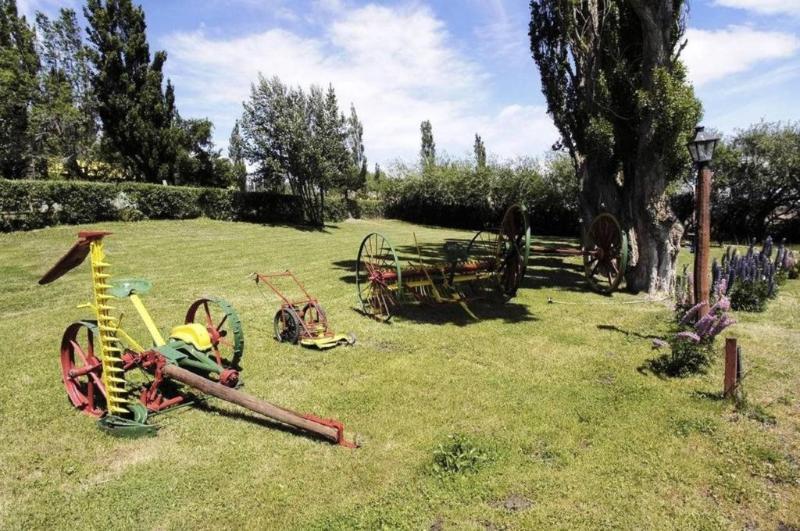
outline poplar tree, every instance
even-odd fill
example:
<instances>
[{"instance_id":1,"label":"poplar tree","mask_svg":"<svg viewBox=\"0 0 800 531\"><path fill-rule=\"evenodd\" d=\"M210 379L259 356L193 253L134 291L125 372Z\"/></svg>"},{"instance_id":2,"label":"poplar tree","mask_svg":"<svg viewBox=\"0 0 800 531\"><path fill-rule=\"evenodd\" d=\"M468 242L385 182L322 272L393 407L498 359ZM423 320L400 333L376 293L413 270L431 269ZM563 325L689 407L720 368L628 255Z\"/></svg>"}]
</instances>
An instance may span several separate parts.
<instances>
[{"instance_id":1,"label":"poplar tree","mask_svg":"<svg viewBox=\"0 0 800 531\"><path fill-rule=\"evenodd\" d=\"M34 32L23 16L19 16L15 0L0 0L0 176L14 179L26 177L31 173L32 148L34 139L30 129L30 112L38 97L37 75L39 68L39 60L36 52Z\"/></svg>"}]
</instances>

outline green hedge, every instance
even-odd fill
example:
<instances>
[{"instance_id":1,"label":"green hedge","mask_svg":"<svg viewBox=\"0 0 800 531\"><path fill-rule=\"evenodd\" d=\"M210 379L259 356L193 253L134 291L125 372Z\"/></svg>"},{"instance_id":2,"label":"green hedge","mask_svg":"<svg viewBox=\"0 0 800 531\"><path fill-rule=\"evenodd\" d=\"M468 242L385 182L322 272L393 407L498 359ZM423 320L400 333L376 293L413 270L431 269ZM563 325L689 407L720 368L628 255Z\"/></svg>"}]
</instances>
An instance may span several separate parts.
<instances>
[{"instance_id":1,"label":"green hedge","mask_svg":"<svg viewBox=\"0 0 800 531\"><path fill-rule=\"evenodd\" d=\"M0 180L0 231L27 230L61 224L82 224L100 221L158 219L188 219L204 216L212 219L269 223L300 223L302 219L301 204L296 196L263 192L249 192L212 188L172 187L158 185L127 183L119 184L67 181Z\"/></svg>"},{"instance_id":2,"label":"green hedge","mask_svg":"<svg viewBox=\"0 0 800 531\"><path fill-rule=\"evenodd\" d=\"M69 181L0 180L0 231L28 230L62 224L83 224L101 221L135 221L149 219L186 219L206 217L216 220L300 224L303 220L301 204L297 196L267 192L245 192L216 188L180 187L133 183L108 183ZM325 213L326 221L340 221L349 217L374 217L382 212L382 202L374 200L347 200L331 197L326 202Z\"/></svg>"},{"instance_id":3,"label":"green hedge","mask_svg":"<svg viewBox=\"0 0 800 531\"><path fill-rule=\"evenodd\" d=\"M525 162L518 165L491 166L480 170L458 163L447 166L431 168L422 174L409 173L401 177L387 181L384 190L385 211L387 216L417 223L471 229L480 229L498 224L506 208L514 204L521 204L527 208L532 229L535 234L574 236L580 235L577 182L570 167L564 176L543 172L533 162Z\"/></svg>"}]
</instances>

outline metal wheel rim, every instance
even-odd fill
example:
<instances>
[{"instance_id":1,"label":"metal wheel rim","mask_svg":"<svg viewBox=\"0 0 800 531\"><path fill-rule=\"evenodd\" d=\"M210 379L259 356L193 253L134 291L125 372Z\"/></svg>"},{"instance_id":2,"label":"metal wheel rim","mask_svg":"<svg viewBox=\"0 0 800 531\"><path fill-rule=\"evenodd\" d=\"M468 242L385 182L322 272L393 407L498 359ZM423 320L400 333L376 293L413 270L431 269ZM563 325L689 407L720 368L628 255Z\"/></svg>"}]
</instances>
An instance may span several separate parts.
<instances>
[{"instance_id":1,"label":"metal wheel rim","mask_svg":"<svg viewBox=\"0 0 800 531\"><path fill-rule=\"evenodd\" d=\"M584 272L592 288L601 293L610 293L617 289L623 280L626 271L628 258L628 239L617 219L609 213L602 213L594 218L586 234L584 248Z\"/></svg>"},{"instance_id":2,"label":"metal wheel rim","mask_svg":"<svg viewBox=\"0 0 800 531\"><path fill-rule=\"evenodd\" d=\"M301 325L300 320L295 311L285 308L281 308L275 315L273 322L274 327L275 337L278 342L287 342L293 344L298 342L300 335L300 329Z\"/></svg>"},{"instance_id":3,"label":"metal wheel rim","mask_svg":"<svg viewBox=\"0 0 800 531\"><path fill-rule=\"evenodd\" d=\"M499 288L504 296L513 297L520 285L525 274L529 257L530 247L530 230L526 210L521 205L513 205L505 212L497 237L497 275Z\"/></svg>"},{"instance_id":4,"label":"metal wheel rim","mask_svg":"<svg viewBox=\"0 0 800 531\"><path fill-rule=\"evenodd\" d=\"M105 413L106 408L105 389L102 383L102 364L100 359L95 355L94 344L95 331L86 323L78 322L70 325L65 331L62 339L60 359L62 370L62 379L69 399L74 407L91 416L100 417ZM77 375L74 371L84 372L85 367L93 367L88 373ZM82 330L86 331L85 341L81 341L79 336Z\"/></svg>"},{"instance_id":5,"label":"metal wheel rim","mask_svg":"<svg viewBox=\"0 0 800 531\"><path fill-rule=\"evenodd\" d=\"M379 233L370 233L362 240L357 257L356 282L357 294L363 312L378 320L387 321L391 318L390 305L395 305L395 297L399 298L402 294L402 274L395 250L389 241ZM381 286L379 281L371 281L370 276L377 271L388 270L394 269L397 277L396 282L397 288L394 296L385 285Z\"/></svg>"},{"instance_id":6,"label":"metal wheel rim","mask_svg":"<svg viewBox=\"0 0 800 531\"><path fill-rule=\"evenodd\" d=\"M212 349L216 357L221 360L224 368L232 367L239 368L244 348L244 336L240 318L231 305L222 299L214 298L202 298L193 302L188 309L185 319L186 324L198 322L204 326L211 336L212 340ZM199 316L197 310L201 310Z\"/></svg>"}]
</instances>

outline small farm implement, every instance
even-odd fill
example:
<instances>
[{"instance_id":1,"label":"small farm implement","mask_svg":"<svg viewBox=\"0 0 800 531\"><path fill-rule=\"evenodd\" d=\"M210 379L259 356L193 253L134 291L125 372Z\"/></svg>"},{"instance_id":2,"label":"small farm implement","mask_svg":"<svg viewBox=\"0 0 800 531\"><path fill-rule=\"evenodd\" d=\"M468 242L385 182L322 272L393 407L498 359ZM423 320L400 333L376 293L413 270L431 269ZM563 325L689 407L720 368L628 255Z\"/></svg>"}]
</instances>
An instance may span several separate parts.
<instances>
[{"instance_id":1,"label":"small farm implement","mask_svg":"<svg viewBox=\"0 0 800 531\"><path fill-rule=\"evenodd\" d=\"M194 389L345 446L355 447L344 439L344 427L337 421L297 413L247 395L238 389L244 343L241 321L231 306L222 299L208 297L197 300L189 306L184 324L172 327L166 341L139 297L151 289L151 283L143 278L112 281L109 262L103 247L103 238L112 233L101 231L87 231L78 233L78 242L40 279L39 284L48 284L78 266L89 256L92 282L93 302L79 306L93 309L94 318L75 322L67 327L62 338L60 354L63 381L71 404L84 413L97 418L101 428L116 435L133 436L155 433L156 427L147 423L148 415L188 402L190 398L186 388ZM129 298L150 335L151 345L145 346L136 340L121 327L122 315L116 313L113 300Z\"/></svg>"},{"instance_id":2,"label":"small farm implement","mask_svg":"<svg viewBox=\"0 0 800 531\"><path fill-rule=\"evenodd\" d=\"M336 334L329 327L326 312L318 300L310 295L303 285L290 270L282 272L263 274L254 272L251 276L258 287L262 282L281 300L281 304L273 319L275 338L280 342L284 342L322 349L332 348L339 345L351 345L355 343L355 337L351 334ZM293 292L302 294L296 298L291 298L281 290L278 283L282 280L288 280L294 287Z\"/></svg>"},{"instance_id":3,"label":"small farm implement","mask_svg":"<svg viewBox=\"0 0 800 531\"><path fill-rule=\"evenodd\" d=\"M387 321L391 316L393 307L403 300L413 300L442 303L447 302L460 304L471 316L475 317L466 305L468 299L461 287L468 286L473 293L485 292L487 288L496 292L506 299L514 298L526 271L530 245L530 231L526 211L520 206L512 206L506 212L498 229L477 232L466 247L450 241L444 245L445 260L423 265L421 253L417 247L418 263L410 262L405 267L401 265L394 247L385 236L379 233L371 233L362 240L357 256L356 277L357 295L364 313L378 320Z\"/></svg>"},{"instance_id":4,"label":"small farm implement","mask_svg":"<svg viewBox=\"0 0 800 531\"><path fill-rule=\"evenodd\" d=\"M582 247L556 247L530 246L530 255L582 256L585 275L592 288L601 293L610 293L617 289L624 278L628 262L628 254L629 250L627 236L614 216L608 213L601 213L593 219L584 236Z\"/></svg>"}]
</instances>

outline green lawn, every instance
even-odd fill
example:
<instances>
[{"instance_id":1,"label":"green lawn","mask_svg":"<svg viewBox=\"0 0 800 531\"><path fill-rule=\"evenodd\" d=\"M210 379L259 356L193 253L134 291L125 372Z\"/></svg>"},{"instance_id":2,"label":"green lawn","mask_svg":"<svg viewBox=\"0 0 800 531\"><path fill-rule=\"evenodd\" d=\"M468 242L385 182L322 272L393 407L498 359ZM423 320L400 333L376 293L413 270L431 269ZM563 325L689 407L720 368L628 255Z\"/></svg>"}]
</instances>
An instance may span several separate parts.
<instances>
[{"instance_id":1,"label":"green lawn","mask_svg":"<svg viewBox=\"0 0 800 531\"><path fill-rule=\"evenodd\" d=\"M246 336L243 376L248 393L294 409L337 418L362 440L363 448L349 450L282 430L214 399L206 410L184 408L153 419L162 428L156 438L121 440L104 435L91 419L70 409L59 376L58 344L65 325L87 313L75 307L90 297L86 264L49 286L37 286L36 281L71 244L79 226L0 235L0 519L2 528L399 528L723 528L800 526L800 282L789 282L763 315L736 315L739 323L726 332L740 338L746 362L748 398L768 415L738 415L731 404L718 398L722 377L719 359L706 376L665 380L639 369L655 355L646 336L666 333L671 315L667 301L651 302L626 293L604 298L587 290L575 261L535 257L518 297L503 307L479 302L471 308L484 319L474 323L458 308L409 307L388 325L374 322L355 311L354 262L360 240L368 231L383 231L398 247L411 245L413 231L423 245L472 236L468 233L386 221L347 221L320 232L246 224L197 220L101 225L116 233L106 241L115 276L147 276L156 285L144 300L162 329L180 323L190 301L203 294L225 296L240 312ZM320 352L274 342L271 322L277 303L263 299L247 274L291 268L323 302L335 330L356 333L357 346ZM450 475L433 472L433 453L452 434L464 434L488 459L477 471ZM134 328L135 312L127 302L119 302L125 309L124 325Z\"/></svg>"}]
</instances>

